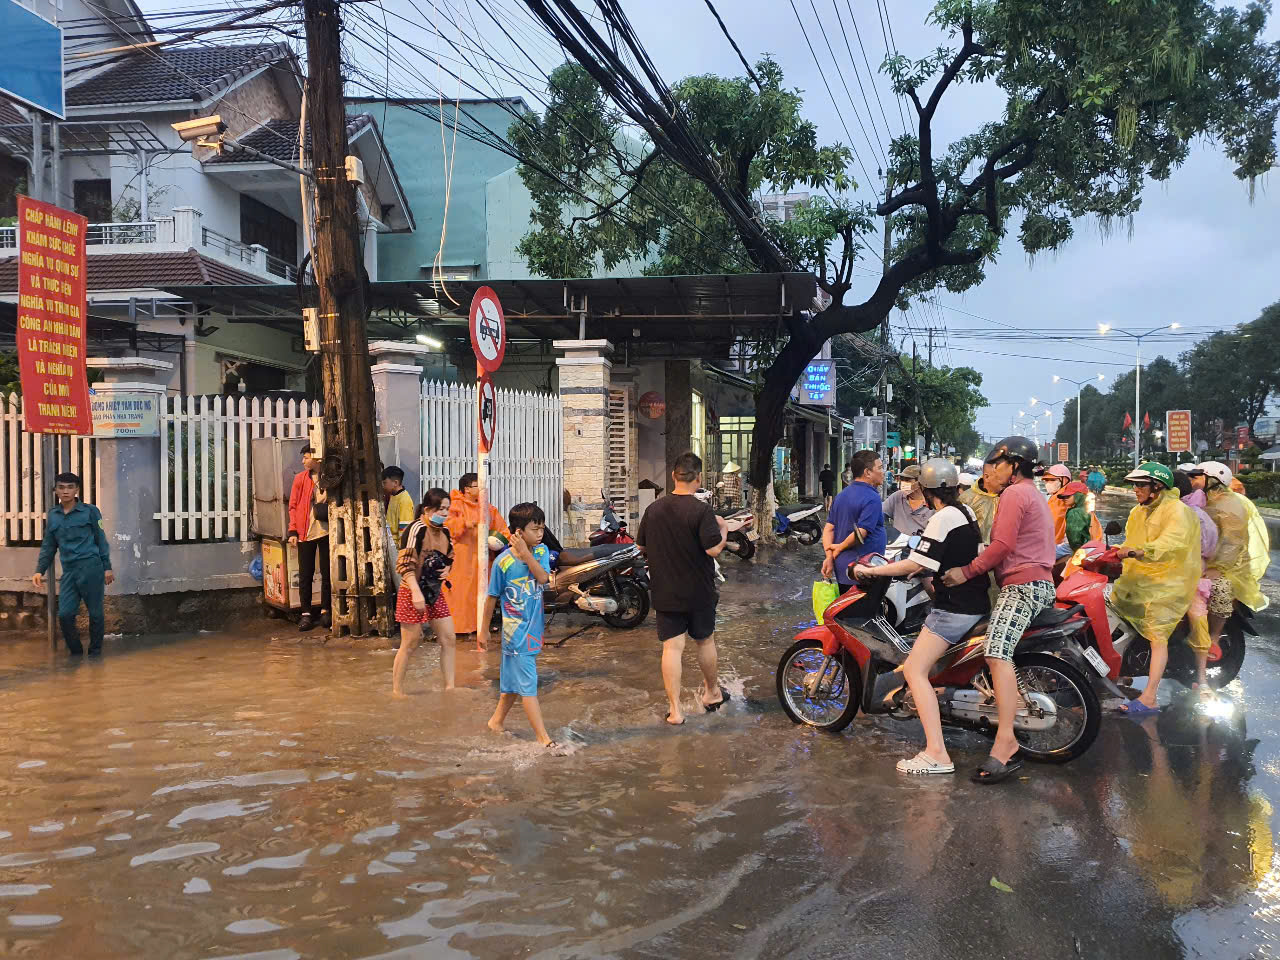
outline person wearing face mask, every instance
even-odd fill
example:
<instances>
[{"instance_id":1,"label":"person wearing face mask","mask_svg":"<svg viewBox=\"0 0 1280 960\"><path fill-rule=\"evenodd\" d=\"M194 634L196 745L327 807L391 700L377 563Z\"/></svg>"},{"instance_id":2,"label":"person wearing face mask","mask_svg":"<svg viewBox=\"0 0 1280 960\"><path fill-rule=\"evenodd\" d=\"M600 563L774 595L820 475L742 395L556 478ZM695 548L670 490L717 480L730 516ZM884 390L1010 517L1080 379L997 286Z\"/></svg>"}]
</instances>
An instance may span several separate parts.
<instances>
[{"instance_id":1,"label":"person wearing face mask","mask_svg":"<svg viewBox=\"0 0 1280 960\"><path fill-rule=\"evenodd\" d=\"M927 501L919 483L921 468L914 464L903 469L900 474L901 487L884 501L883 508L885 522L892 525L899 534L908 536L921 534L935 512Z\"/></svg>"},{"instance_id":2,"label":"person wearing face mask","mask_svg":"<svg viewBox=\"0 0 1280 960\"><path fill-rule=\"evenodd\" d=\"M1114 611L1130 623L1149 643L1151 652L1148 682L1141 695L1121 708L1130 715L1141 716L1156 712L1159 686L1168 660L1168 640L1189 609L1202 575L1200 523L1194 511L1181 501L1171 469L1162 464L1146 461L1124 478L1132 484L1137 505L1130 511L1118 557L1124 561L1122 574L1110 588L1109 603Z\"/></svg>"},{"instance_id":3,"label":"person wearing face mask","mask_svg":"<svg viewBox=\"0 0 1280 960\"><path fill-rule=\"evenodd\" d=\"M417 520L408 527L403 536L396 566L401 579L396 606L396 618L401 627L401 643L393 664L393 697L404 698L403 683L410 657L423 638L424 625L430 624L441 649L441 668L445 691L455 688L455 657L456 635L450 607L445 593L454 556L453 545L446 523L450 506L450 496L441 488L431 488L426 494Z\"/></svg>"},{"instance_id":4,"label":"person wearing face mask","mask_svg":"<svg viewBox=\"0 0 1280 960\"><path fill-rule=\"evenodd\" d=\"M1047 500L1054 522L1055 559L1060 559L1070 554L1071 550L1067 540L1066 529L1066 515L1071 504L1057 497L1067 483L1071 482L1070 470L1064 464L1054 464L1045 471L1043 481L1047 496Z\"/></svg>"}]
</instances>

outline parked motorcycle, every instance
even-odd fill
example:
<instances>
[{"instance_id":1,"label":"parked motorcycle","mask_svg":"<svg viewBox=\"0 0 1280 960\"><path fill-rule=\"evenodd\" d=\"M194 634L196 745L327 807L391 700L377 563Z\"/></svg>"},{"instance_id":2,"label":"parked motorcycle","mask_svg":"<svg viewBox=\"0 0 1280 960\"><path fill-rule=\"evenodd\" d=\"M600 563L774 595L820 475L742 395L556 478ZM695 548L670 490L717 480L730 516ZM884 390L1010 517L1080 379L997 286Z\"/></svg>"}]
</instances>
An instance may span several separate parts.
<instances>
[{"instance_id":1,"label":"parked motorcycle","mask_svg":"<svg viewBox=\"0 0 1280 960\"><path fill-rule=\"evenodd\" d=\"M629 534L626 521L619 518L614 510L612 498L605 496L602 491L602 496L605 506L598 529L590 533L588 539L592 546L621 543L635 543L634 538Z\"/></svg>"},{"instance_id":2,"label":"parked motorcycle","mask_svg":"<svg viewBox=\"0 0 1280 960\"><path fill-rule=\"evenodd\" d=\"M716 510L717 515L725 519L727 528L727 536L726 551L743 560L751 560L756 553L756 541L760 538L754 527L754 515L749 507L738 508L727 506Z\"/></svg>"},{"instance_id":3,"label":"parked motorcycle","mask_svg":"<svg viewBox=\"0 0 1280 960\"><path fill-rule=\"evenodd\" d=\"M1115 612L1107 600L1106 587L1122 573L1122 562L1118 556L1118 547L1108 547L1104 541L1093 541L1077 550L1067 568L1079 568L1066 576L1058 587L1056 595L1059 607L1080 606L1086 611L1089 627L1084 639L1087 644L1086 656L1113 681L1126 677L1147 676L1150 666L1150 644L1135 628ZM1246 654L1246 635L1258 636L1252 623L1253 611L1237 602L1216 646L1210 650L1206 679L1211 688L1223 688L1238 675ZM1185 617L1168 640L1168 660L1165 675L1189 687L1197 677L1194 654L1187 641L1189 626Z\"/></svg>"},{"instance_id":4,"label":"parked motorcycle","mask_svg":"<svg viewBox=\"0 0 1280 960\"><path fill-rule=\"evenodd\" d=\"M619 628L634 628L644 621L650 609L649 582L638 547L634 543L597 545L579 549L567 548L560 551L544 594L544 608L547 614L574 609L600 616L611 626Z\"/></svg>"},{"instance_id":5,"label":"parked motorcycle","mask_svg":"<svg viewBox=\"0 0 1280 960\"><path fill-rule=\"evenodd\" d=\"M779 505L775 512L774 525L776 535L782 538L793 534L802 545L810 545L821 541L822 525L819 519L822 503L799 503L794 504Z\"/></svg>"},{"instance_id":6,"label":"parked motorcycle","mask_svg":"<svg viewBox=\"0 0 1280 960\"><path fill-rule=\"evenodd\" d=\"M776 690L784 710L793 722L837 733L849 725L859 710L903 720L916 717L916 707L901 670L912 645L882 617L882 606L889 578L877 578L853 587L826 609L820 623L801 632L777 665ZM1015 733L1021 753L1032 760L1062 764L1083 754L1096 739L1101 723L1101 707L1079 639L1086 626L1079 608L1066 610L1047 609L1035 618L1018 644L1013 660L1024 702L1015 715ZM984 658L985 620L938 661L931 676L943 723L993 734L997 724L997 711L990 677ZM876 566L889 562L878 554L864 562Z\"/></svg>"}]
</instances>

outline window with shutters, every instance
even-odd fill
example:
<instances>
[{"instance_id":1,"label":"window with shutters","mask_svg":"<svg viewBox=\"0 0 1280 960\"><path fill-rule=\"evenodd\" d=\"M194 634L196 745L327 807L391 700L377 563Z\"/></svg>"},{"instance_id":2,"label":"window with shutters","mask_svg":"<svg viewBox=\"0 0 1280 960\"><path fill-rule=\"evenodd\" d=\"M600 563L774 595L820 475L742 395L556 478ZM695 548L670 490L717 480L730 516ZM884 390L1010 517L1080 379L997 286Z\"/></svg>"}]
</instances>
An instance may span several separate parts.
<instances>
[{"instance_id":1,"label":"window with shutters","mask_svg":"<svg viewBox=\"0 0 1280 960\"><path fill-rule=\"evenodd\" d=\"M636 439L632 411L631 389L627 388L609 390L608 407L606 494L613 502L615 510L620 517L630 519L634 459Z\"/></svg>"}]
</instances>

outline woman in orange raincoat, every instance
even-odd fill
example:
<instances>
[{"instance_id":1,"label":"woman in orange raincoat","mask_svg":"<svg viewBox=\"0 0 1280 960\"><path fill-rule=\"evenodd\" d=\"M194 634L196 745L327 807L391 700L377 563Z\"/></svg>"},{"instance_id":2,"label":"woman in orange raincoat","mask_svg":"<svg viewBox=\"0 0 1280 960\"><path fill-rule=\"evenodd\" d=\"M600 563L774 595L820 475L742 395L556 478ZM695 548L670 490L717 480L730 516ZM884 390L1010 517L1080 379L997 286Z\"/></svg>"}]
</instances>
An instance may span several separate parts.
<instances>
[{"instance_id":1,"label":"woman in orange raincoat","mask_svg":"<svg viewBox=\"0 0 1280 960\"><path fill-rule=\"evenodd\" d=\"M456 633L459 639L472 632L477 634L477 649L487 650L487 628L477 632L478 560L477 534L480 515L477 473L466 473L459 479L459 488L451 492L449 513L445 525L451 536L454 546L454 561L445 593L454 621ZM490 503L489 529L491 534L499 533L509 537L508 525L497 509Z\"/></svg>"}]
</instances>

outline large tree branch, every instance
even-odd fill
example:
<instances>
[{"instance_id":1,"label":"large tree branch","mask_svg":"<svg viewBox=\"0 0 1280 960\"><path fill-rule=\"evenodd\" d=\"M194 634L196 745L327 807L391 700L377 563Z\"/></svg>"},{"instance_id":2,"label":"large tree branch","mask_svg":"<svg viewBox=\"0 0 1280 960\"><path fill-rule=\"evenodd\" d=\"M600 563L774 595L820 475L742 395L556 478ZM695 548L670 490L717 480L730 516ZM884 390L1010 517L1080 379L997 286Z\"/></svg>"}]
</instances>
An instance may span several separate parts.
<instances>
[{"instance_id":1,"label":"large tree branch","mask_svg":"<svg viewBox=\"0 0 1280 960\"><path fill-rule=\"evenodd\" d=\"M642 182L644 172L648 165L661 154L655 149L642 159L628 174L632 179L632 185L604 206L599 206L595 212L589 215L571 217L568 225L571 230L577 223L597 220L605 215L632 196L639 188Z\"/></svg>"}]
</instances>

